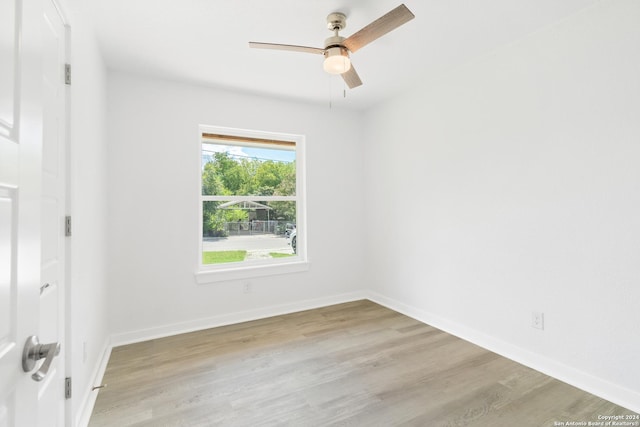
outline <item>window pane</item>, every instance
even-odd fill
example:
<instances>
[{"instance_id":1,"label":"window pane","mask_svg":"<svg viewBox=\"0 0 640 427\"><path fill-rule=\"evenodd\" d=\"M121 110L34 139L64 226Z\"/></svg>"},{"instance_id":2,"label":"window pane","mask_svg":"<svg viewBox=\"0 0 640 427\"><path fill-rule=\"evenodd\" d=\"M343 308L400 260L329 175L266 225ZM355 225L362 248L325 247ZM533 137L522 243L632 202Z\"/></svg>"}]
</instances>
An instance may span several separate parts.
<instances>
[{"instance_id":1,"label":"window pane","mask_svg":"<svg viewBox=\"0 0 640 427\"><path fill-rule=\"evenodd\" d=\"M230 200L226 202L203 201L203 264L215 264L287 257L295 255L294 249L297 243L297 233L295 232L296 202L292 201L273 201L269 202L253 201L236 201Z\"/></svg>"},{"instance_id":2,"label":"window pane","mask_svg":"<svg viewBox=\"0 0 640 427\"><path fill-rule=\"evenodd\" d=\"M277 196L295 196L296 188L296 157L295 146L282 148L271 146L267 144L254 144L250 146L207 143L202 143L202 195Z\"/></svg>"}]
</instances>

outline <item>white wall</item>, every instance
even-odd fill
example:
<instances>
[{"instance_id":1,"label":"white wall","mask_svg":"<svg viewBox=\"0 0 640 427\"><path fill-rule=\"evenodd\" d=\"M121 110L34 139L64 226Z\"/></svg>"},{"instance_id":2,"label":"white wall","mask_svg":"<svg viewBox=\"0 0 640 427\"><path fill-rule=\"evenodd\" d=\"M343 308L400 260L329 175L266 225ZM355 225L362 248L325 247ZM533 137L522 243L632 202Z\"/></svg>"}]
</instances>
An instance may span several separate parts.
<instances>
[{"instance_id":1,"label":"white wall","mask_svg":"<svg viewBox=\"0 0 640 427\"><path fill-rule=\"evenodd\" d=\"M67 351L67 376L73 377L73 397L71 401L70 416L74 425L85 425L96 395L91 389L94 384L102 358L109 342L109 332L107 326L107 213L106 133L106 71L89 21L74 1L61 4L71 28L69 45L70 61L72 68L72 84L69 89L70 98L69 163L68 213L72 215L73 236L68 239L69 276L68 281L69 291Z\"/></svg>"},{"instance_id":2,"label":"white wall","mask_svg":"<svg viewBox=\"0 0 640 427\"><path fill-rule=\"evenodd\" d=\"M368 234L368 278L378 299L584 387L638 411L640 399L640 342L637 331L640 320L640 44L640 1L609 0L502 49L370 111L365 118L367 205L367 224L375 233ZM532 311L545 312L545 331L531 328Z\"/></svg>"},{"instance_id":3,"label":"white wall","mask_svg":"<svg viewBox=\"0 0 640 427\"><path fill-rule=\"evenodd\" d=\"M200 87L112 72L109 76L109 188L108 195L109 231L109 299L110 329L117 343L140 339L307 306L337 301L362 287L363 265L363 181L360 125L362 117L357 113ZM199 124L203 124L306 135L308 230L310 268L308 272L252 279L252 293L244 294L240 281L197 285L194 278L198 260L199 182Z\"/></svg>"}]
</instances>

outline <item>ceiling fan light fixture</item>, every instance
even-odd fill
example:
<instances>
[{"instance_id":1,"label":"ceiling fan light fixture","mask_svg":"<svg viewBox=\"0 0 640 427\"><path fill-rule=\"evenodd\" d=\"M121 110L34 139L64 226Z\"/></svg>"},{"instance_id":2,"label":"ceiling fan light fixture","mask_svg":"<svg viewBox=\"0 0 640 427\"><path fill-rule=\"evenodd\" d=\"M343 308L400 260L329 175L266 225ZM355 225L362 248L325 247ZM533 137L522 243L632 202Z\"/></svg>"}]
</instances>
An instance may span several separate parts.
<instances>
[{"instance_id":1,"label":"ceiling fan light fixture","mask_svg":"<svg viewBox=\"0 0 640 427\"><path fill-rule=\"evenodd\" d=\"M328 73L333 74L342 74L348 71L351 67L351 62L346 49L340 46L328 48L325 52L325 59L323 65L324 70Z\"/></svg>"}]
</instances>

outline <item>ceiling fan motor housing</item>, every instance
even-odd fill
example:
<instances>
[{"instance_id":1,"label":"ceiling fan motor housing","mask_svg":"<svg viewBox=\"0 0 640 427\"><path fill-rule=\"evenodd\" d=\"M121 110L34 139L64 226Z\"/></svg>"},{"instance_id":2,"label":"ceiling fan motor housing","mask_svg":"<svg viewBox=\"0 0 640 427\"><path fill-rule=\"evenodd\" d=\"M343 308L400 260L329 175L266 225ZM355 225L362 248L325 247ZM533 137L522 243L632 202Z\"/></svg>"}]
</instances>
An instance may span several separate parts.
<instances>
[{"instance_id":1,"label":"ceiling fan motor housing","mask_svg":"<svg viewBox=\"0 0 640 427\"><path fill-rule=\"evenodd\" d=\"M325 49L327 49L335 47L344 47L343 44L343 40L344 42L345 38L340 36L333 36L326 39L325 40Z\"/></svg>"}]
</instances>

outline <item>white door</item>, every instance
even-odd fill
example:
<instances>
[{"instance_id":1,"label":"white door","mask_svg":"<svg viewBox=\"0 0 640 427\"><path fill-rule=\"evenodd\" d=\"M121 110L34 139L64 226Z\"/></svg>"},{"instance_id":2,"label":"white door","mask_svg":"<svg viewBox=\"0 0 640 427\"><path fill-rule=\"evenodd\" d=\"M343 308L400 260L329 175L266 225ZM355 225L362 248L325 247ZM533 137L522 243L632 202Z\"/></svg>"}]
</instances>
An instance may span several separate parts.
<instances>
[{"instance_id":1,"label":"white door","mask_svg":"<svg viewBox=\"0 0 640 427\"><path fill-rule=\"evenodd\" d=\"M59 56L59 41L52 40L65 35L56 29L61 21L47 0L0 0L0 427L49 425L61 425L64 418L63 366L59 357L52 360L44 376L46 360L38 360L27 373L23 366L23 350L29 336L38 336L41 344L56 343L63 338L64 298L64 272L61 266L53 267L61 258L51 255L53 232L49 230L52 225L47 204L51 185L42 183L51 171L51 156L64 157L60 151L52 156L51 151L64 150L63 139L55 150L48 144L53 135L64 135L64 108L52 119L49 114L56 109L48 82ZM34 358L47 354L54 355L53 346L35 347ZM52 131L51 120L61 122L61 131ZM41 380L35 380L39 371Z\"/></svg>"}]
</instances>

